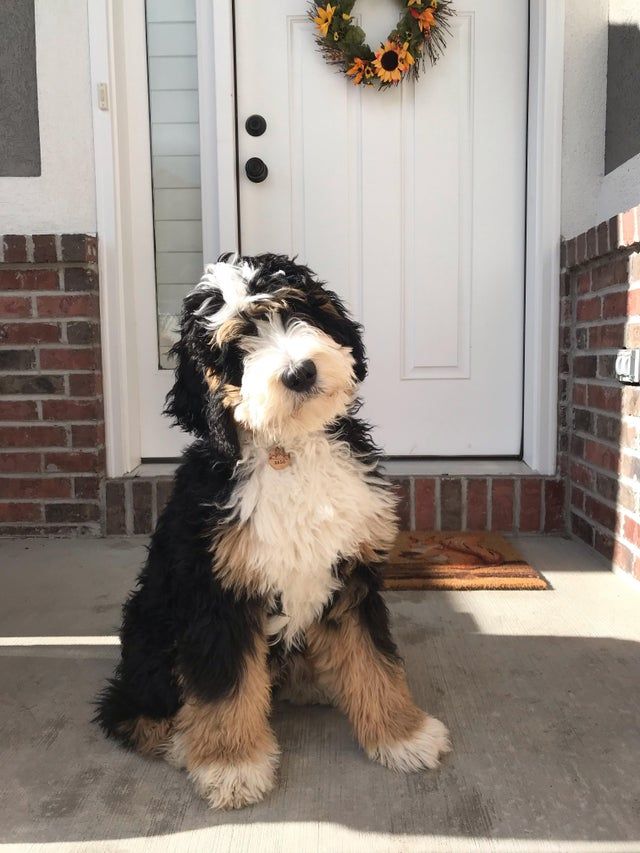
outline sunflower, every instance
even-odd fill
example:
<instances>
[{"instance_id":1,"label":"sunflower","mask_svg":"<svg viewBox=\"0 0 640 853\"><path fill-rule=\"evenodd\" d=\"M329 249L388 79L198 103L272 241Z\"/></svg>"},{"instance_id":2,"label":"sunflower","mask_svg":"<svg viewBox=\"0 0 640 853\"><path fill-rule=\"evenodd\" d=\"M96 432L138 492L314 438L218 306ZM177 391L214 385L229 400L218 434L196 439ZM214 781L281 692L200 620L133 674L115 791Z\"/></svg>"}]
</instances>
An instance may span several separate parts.
<instances>
[{"instance_id":1,"label":"sunflower","mask_svg":"<svg viewBox=\"0 0 640 853\"><path fill-rule=\"evenodd\" d=\"M377 75L383 83L392 84L397 84L401 80L403 75L414 63L414 59L408 49L408 41L401 45L395 42L387 41L375 54L375 59L373 62Z\"/></svg>"},{"instance_id":2,"label":"sunflower","mask_svg":"<svg viewBox=\"0 0 640 853\"><path fill-rule=\"evenodd\" d=\"M371 62L368 60L364 60L356 56L352 65L347 69L346 74L352 77L354 85L359 85L364 81L366 85L372 80L374 73Z\"/></svg>"},{"instance_id":3,"label":"sunflower","mask_svg":"<svg viewBox=\"0 0 640 853\"><path fill-rule=\"evenodd\" d=\"M335 12L337 8L337 5L333 6L327 4L326 8L318 7L317 9L318 15L313 20L323 37L326 37Z\"/></svg>"},{"instance_id":4,"label":"sunflower","mask_svg":"<svg viewBox=\"0 0 640 853\"><path fill-rule=\"evenodd\" d=\"M427 31L432 27L436 25L435 12L433 8L428 8L421 11L410 9L410 13L412 16L418 23L421 33Z\"/></svg>"}]
</instances>

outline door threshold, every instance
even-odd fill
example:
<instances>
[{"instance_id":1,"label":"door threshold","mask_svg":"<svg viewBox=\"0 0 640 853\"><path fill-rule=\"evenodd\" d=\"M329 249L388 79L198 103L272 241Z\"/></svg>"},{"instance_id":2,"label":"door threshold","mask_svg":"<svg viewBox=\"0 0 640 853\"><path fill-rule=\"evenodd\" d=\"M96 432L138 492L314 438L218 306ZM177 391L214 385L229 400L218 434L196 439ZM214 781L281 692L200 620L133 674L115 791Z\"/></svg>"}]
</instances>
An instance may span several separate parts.
<instances>
[{"instance_id":1,"label":"door threshold","mask_svg":"<svg viewBox=\"0 0 640 853\"><path fill-rule=\"evenodd\" d=\"M521 460L507 459L456 459L452 460L442 459L412 459L408 458L398 459L385 459L383 465L385 473L390 476L516 476L531 475L536 473L531 467Z\"/></svg>"},{"instance_id":2,"label":"door threshold","mask_svg":"<svg viewBox=\"0 0 640 853\"><path fill-rule=\"evenodd\" d=\"M382 465L385 474L392 477L423 476L429 477L442 476L520 476L534 475L538 473L521 460L505 459L419 459L404 458L400 459L384 459ZM180 460L174 459L144 461L125 476L135 478L172 477Z\"/></svg>"}]
</instances>

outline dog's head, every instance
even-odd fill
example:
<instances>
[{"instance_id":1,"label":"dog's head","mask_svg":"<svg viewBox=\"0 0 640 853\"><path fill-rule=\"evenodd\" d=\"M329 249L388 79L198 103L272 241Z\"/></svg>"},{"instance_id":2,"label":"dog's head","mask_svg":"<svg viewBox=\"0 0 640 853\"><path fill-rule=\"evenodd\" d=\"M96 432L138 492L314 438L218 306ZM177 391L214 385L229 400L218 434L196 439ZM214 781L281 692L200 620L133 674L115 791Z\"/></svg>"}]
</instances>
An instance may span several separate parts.
<instances>
[{"instance_id":1,"label":"dog's head","mask_svg":"<svg viewBox=\"0 0 640 853\"><path fill-rule=\"evenodd\" d=\"M177 360L175 383L168 396L165 411L186 430L211 441L221 455L234 459L239 453L237 426L241 426L268 442L283 443L307 433L317 431L345 413L355 399L357 385L366 375L366 359L359 326L349 315L340 299L315 278L311 271L284 256L266 255L251 257L224 256L215 264L207 267L202 280L184 301L179 340L171 351Z\"/></svg>"}]
</instances>

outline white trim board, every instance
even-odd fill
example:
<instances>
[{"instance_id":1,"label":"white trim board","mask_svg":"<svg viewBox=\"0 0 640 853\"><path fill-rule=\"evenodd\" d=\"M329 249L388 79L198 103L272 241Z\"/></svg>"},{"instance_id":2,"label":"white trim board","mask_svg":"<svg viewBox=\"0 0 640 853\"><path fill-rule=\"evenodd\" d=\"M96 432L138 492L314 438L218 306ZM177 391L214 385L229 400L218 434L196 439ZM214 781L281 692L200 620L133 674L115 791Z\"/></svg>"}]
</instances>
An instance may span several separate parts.
<instances>
[{"instance_id":1,"label":"white trim board","mask_svg":"<svg viewBox=\"0 0 640 853\"><path fill-rule=\"evenodd\" d=\"M556 464L560 214L564 15L564 0L530 0L529 136L528 147L523 463L534 473L555 474ZM105 383L108 476L121 476L139 464L139 406L135 397L132 363L134 329L126 329L128 299L123 272L127 236L120 224L129 201L122 189L116 115L106 124L94 98L94 133L96 164L99 243L106 243L100 252L100 282ZM202 116L204 141L210 146L214 134L217 141L218 223L221 246L238 246L237 218L232 0L198 0L198 16L213 25L214 63L206 68L209 82L212 68L216 99L207 97ZM114 5L121 11L125 0L89 0L92 88L108 76L112 113L119 103L113 61L113 33ZM113 327L114 311L120 319L117 329ZM208 209L209 222L215 219L215 210Z\"/></svg>"}]
</instances>

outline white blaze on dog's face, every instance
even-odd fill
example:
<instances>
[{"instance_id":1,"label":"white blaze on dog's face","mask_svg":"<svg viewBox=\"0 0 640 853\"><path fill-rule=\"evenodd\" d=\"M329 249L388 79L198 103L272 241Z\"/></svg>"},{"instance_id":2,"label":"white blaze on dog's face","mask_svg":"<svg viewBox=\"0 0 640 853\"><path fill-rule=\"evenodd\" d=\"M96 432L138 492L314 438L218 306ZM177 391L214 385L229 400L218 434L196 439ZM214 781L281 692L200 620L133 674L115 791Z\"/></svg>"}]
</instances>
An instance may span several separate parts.
<instances>
[{"instance_id":1,"label":"white blaze on dog's face","mask_svg":"<svg viewBox=\"0 0 640 853\"><path fill-rule=\"evenodd\" d=\"M254 432L264 435L268 440L285 441L320 429L347 411L355 396L354 359L350 349L339 344L325 332L302 320L295 319L286 323L277 312L267 319L255 322L257 335L241 338L240 345L245 354L243 376L240 391L240 402L235 411L236 421Z\"/></svg>"},{"instance_id":2,"label":"white blaze on dog's face","mask_svg":"<svg viewBox=\"0 0 640 853\"><path fill-rule=\"evenodd\" d=\"M364 355L358 327L348 316L336 295L324 289L306 269L285 258L272 255L248 260L264 262L256 266L244 262L218 263L209 267L196 291L209 293L196 313L211 334L211 345L219 350L217 373L222 385L235 387L233 405L235 422L266 442L283 443L321 429L346 412L355 399L358 380L364 370Z\"/></svg>"}]
</instances>

